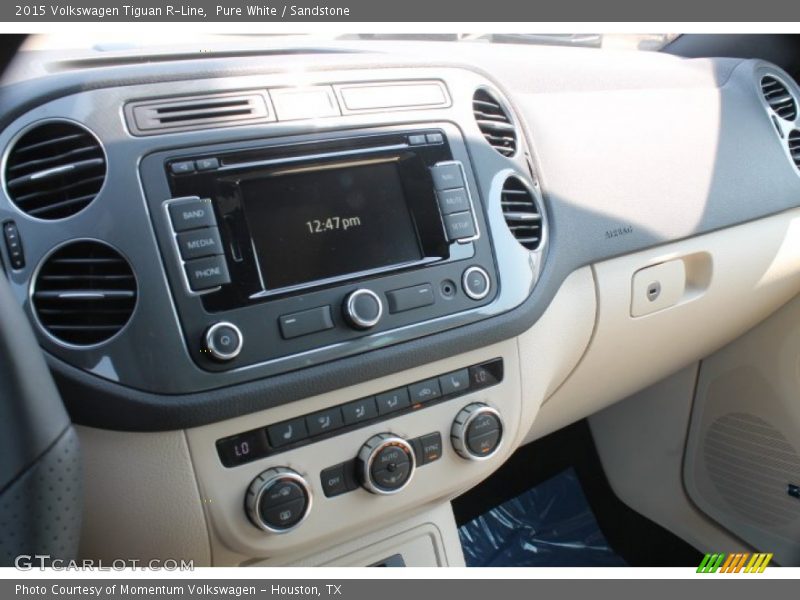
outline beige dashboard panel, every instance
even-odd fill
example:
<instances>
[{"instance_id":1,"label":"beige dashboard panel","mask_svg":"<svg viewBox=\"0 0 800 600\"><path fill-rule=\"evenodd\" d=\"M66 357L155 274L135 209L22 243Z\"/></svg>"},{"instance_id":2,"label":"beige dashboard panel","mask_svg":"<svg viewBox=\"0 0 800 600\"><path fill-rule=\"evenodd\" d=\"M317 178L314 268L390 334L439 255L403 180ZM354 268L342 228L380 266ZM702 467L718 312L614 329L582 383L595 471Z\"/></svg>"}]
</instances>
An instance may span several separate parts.
<instances>
[{"instance_id":1,"label":"beige dashboard panel","mask_svg":"<svg viewBox=\"0 0 800 600\"><path fill-rule=\"evenodd\" d=\"M594 333L587 352L571 376L543 405L526 440L531 441L591 414L657 381L719 348L762 320L800 291L800 210L796 209L745 224L598 263L593 267L597 289L598 311ZM675 305L635 319L630 315L632 278L639 269L679 259L685 265L686 285L684 293Z\"/></svg>"}]
</instances>

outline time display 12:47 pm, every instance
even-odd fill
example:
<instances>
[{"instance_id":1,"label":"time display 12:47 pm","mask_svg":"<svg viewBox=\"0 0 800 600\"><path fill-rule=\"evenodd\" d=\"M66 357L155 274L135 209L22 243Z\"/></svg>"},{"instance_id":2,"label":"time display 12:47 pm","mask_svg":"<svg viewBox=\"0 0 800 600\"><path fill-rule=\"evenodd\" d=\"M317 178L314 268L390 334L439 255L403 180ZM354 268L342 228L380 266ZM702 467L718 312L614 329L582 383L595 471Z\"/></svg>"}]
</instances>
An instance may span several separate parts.
<instances>
[{"instance_id":1,"label":"time display 12:47 pm","mask_svg":"<svg viewBox=\"0 0 800 600\"><path fill-rule=\"evenodd\" d=\"M315 234L338 230L345 231L352 228L359 227L363 224L359 216L345 217L334 216L323 219L313 219L305 223L310 233Z\"/></svg>"}]
</instances>

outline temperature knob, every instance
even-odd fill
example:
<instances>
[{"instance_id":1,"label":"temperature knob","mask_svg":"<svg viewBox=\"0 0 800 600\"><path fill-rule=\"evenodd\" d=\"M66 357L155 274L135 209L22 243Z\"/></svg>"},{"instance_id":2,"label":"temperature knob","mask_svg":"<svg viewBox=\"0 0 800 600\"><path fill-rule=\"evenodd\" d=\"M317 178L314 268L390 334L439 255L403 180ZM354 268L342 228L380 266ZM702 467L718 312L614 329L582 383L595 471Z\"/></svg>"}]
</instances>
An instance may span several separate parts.
<instances>
[{"instance_id":1,"label":"temperature knob","mask_svg":"<svg viewBox=\"0 0 800 600\"><path fill-rule=\"evenodd\" d=\"M300 474L286 467L277 467L266 470L253 480L248 490L245 501L246 512L250 520L257 528L270 533L285 533L297 527L308 515L311 507L312 499L310 488L307 482Z\"/></svg>"},{"instance_id":2,"label":"temperature knob","mask_svg":"<svg viewBox=\"0 0 800 600\"><path fill-rule=\"evenodd\" d=\"M457 415L451 427L451 443L458 454L467 460L484 460L494 455L500 447L503 434L503 424L499 411L483 403L472 403L461 410Z\"/></svg>"},{"instance_id":3,"label":"temperature knob","mask_svg":"<svg viewBox=\"0 0 800 600\"><path fill-rule=\"evenodd\" d=\"M375 494L387 495L397 493L408 485L413 475L416 464L415 454L412 447L406 440L389 433L382 433L372 437L362 447L357 458L357 470L361 484L368 491Z\"/></svg>"}]
</instances>

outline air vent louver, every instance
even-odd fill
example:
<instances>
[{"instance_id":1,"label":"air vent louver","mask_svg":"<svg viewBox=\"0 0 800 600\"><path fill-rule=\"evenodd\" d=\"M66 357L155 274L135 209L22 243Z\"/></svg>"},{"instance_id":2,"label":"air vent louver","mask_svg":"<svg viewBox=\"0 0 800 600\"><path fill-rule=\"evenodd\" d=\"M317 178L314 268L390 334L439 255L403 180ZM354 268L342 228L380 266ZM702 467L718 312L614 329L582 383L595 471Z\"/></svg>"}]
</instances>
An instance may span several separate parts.
<instances>
[{"instance_id":1,"label":"air vent louver","mask_svg":"<svg viewBox=\"0 0 800 600\"><path fill-rule=\"evenodd\" d=\"M539 247L542 237L542 217L532 193L518 177L511 177L506 180L501 193L501 204L504 217L509 229L520 244L529 250L534 250Z\"/></svg>"},{"instance_id":2,"label":"air vent louver","mask_svg":"<svg viewBox=\"0 0 800 600\"><path fill-rule=\"evenodd\" d=\"M90 241L71 242L59 249L47 258L39 270L33 293L33 307L40 323L52 336L65 343L76 345L92 345L108 340L123 328L130 318L136 304L137 290L135 277L129 264L117 251L102 243Z\"/></svg>"},{"instance_id":3,"label":"air vent louver","mask_svg":"<svg viewBox=\"0 0 800 600\"><path fill-rule=\"evenodd\" d=\"M500 102L486 91L481 89L475 92L473 99L473 113L478 126L484 137L497 151L505 156L511 156L516 153L517 145L517 136L515 128Z\"/></svg>"},{"instance_id":4,"label":"air vent louver","mask_svg":"<svg viewBox=\"0 0 800 600\"><path fill-rule=\"evenodd\" d=\"M761 85L762 93L766 101L772 110L780 117L787 120L792 121L797 117L797 106L794 98L785 85L775 77L770 76L766 76L761 79Z\"/></svg>"},{"instance_id":5,"label":"air vent louver","mask_svg":"<svg viewBox=\"0 0 800 600\"><path fill-rule=\"evenodd\" d=\"M201 97L184 97L165 100L138 102L127 105L128 120L133 132L142 135L148 135L171 131L179 131L236 125L243 123L268 120L269 112L265 92L235 94L218 94Z\"/></svg>"},{"instance_id":6,"label":"air vent louver","mask_svg":"<svg viewBox=\"0 0 800 600\"><path fill-rule=\"evenodd\" d=\"M800 170L800 130L795 129L790 132L787 139L788 147L792 160L796 167Z\"/></svg>"},{"instance_id":7,"label":"air vent louver","mask_svg":"<svg viewBox=\"0 0 800 600\"><path fill-rule=\"evenodd\" d=\"M26 132L15 142L9 151L4 174L6 191L9 197L20 210L34 217L49 220L65 218L79 212L95 199L105 180L106 164L104 152L95 136L78 124L61 121L52 121L37 125Z\"/></svg>"}]
</instances>

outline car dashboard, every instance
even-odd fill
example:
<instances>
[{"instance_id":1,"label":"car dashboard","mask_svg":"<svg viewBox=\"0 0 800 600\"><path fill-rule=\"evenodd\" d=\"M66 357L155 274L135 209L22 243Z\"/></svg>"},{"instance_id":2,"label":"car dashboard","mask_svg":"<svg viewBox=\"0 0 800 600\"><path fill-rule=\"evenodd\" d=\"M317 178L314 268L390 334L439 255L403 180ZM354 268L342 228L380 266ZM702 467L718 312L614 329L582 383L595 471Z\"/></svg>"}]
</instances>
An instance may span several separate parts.
<instances>
[{"instance_id":1,"label":"car dashboard","mask_svg":"<svg viewBox=\"0 0 800 600\"><path fill-rule=\"evenodd\" d=\"M78 432L86 461L86 503L80 553L89 556L184 557L212 565L377 564L400 553L408 565L459 565L462 561L449 501L490 476L518 447L577 421L705 356L749 329L800 291L797 88L790 76L769 62L733 59L681 59L656 53L494 45L353 42L283 53L71 62L45 74L8 81L0 97L2 166L0 255L14 294L30 319Z\"/></svg>"}]
</instances>

